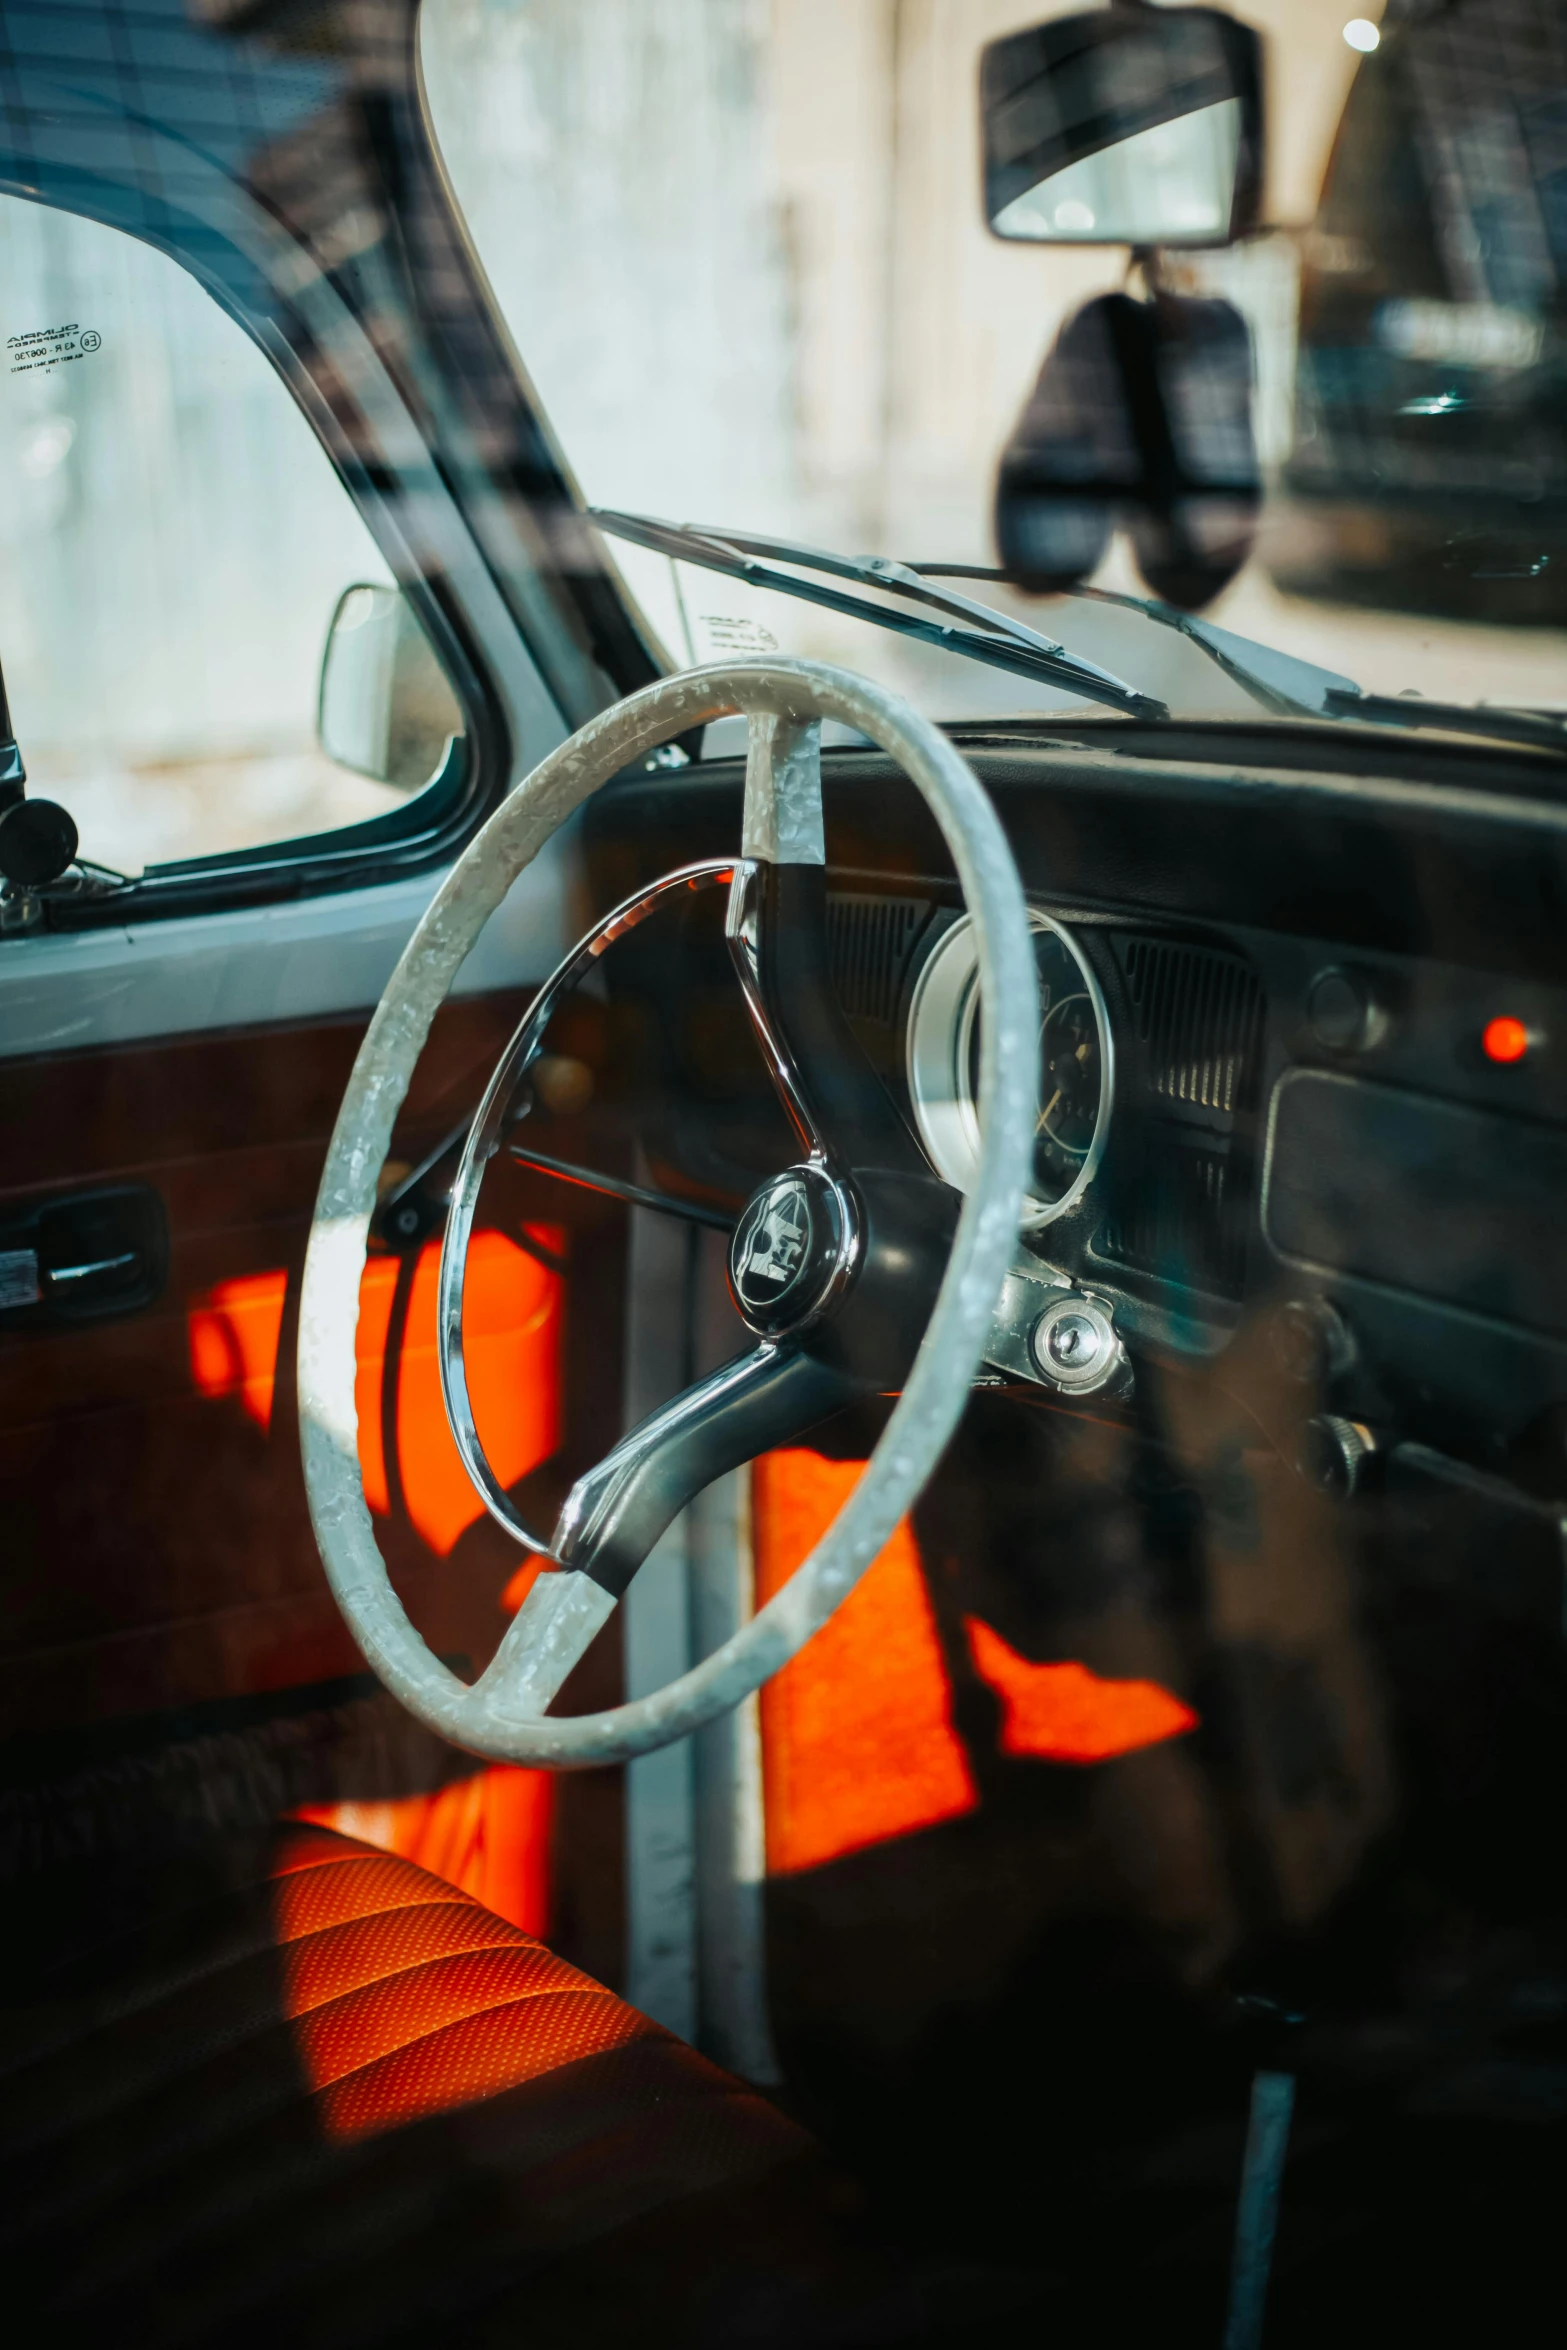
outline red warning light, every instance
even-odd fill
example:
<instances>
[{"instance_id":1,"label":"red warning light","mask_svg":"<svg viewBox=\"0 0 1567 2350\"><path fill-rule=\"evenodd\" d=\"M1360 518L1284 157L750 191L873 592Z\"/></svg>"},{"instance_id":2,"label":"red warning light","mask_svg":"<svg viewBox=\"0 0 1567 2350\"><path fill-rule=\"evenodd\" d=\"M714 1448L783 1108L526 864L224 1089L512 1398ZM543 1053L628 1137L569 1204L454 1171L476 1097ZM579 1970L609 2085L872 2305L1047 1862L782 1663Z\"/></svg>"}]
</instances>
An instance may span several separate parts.
<instances>
[{"instance_id":1,"label":"red warning light","mask_svg":"<svg viewBox=\"0 0 1567 2350\"><path fill-rule=\"evenodd\" d=\"M1522 1021L1512 1015L1497 1015L1486 1023L1481 1040L1483 1052L1491 1062L1505 1065L1518 1063L1527 1055L1531 1042L1530 1032Z\"/></svg>"}]
</instances>

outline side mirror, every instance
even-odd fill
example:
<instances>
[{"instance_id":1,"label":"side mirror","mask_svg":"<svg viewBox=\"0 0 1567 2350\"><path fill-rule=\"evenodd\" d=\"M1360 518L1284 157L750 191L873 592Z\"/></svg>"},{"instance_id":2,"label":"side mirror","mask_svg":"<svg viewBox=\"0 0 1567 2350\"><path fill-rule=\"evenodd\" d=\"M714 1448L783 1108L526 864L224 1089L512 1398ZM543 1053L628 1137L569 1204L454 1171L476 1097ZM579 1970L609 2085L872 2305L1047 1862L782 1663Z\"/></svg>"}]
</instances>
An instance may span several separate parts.
<instances>
[{"instance_id":1,"label":"side mirror","mask_svg":"<svg viewBox=\"0 0 1567 2350\"><path fill-rule=\"evenodd\" d=\"M985 208L991 230L1003 238L1048 243L1202 247L1228 244L1257 225L1263 157L1260 37L1218 8L1111 8L1058 18L987 45L980 58Z\"/></svg>"},{"instance_id":2,"label":"side mirror","mask_svg":"<svg viewBox=\"0 0 1567 2350\"><path fill-rule=\"evenodd\" d=\"M380 585L356 584L344 591L334 612L323 656L318 693L317 734L324 752L335 762L410 794L421 790L440 773L453 738L464 733L462 714L450 684L409 604L399 590Z\"/></svg>"}]
</instances>

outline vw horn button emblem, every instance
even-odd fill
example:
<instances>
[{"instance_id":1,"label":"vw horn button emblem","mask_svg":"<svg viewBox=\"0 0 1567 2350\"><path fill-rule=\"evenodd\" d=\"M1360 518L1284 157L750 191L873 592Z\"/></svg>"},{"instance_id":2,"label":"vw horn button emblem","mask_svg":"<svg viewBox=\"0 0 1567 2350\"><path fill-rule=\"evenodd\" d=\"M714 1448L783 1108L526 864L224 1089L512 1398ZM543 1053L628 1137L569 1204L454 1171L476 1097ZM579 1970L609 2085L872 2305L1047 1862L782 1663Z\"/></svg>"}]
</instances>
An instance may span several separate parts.
<instances>
[{"instance_id":1,"label":"vw horn button emblem","mask_svg":"<svg viewBox=\"0 0 1567 2350\"><path fill-rule=\"evenodd\" d=\"M794 1167L773 1179L750 1200L736 1229L730 1248L730 1281L736 1301L748 1324L765 1333L778 1332L809 1317L821 1303L838 1265L845 1220L836 1186L815 1168Z\"/></svg>"}]
</instances>

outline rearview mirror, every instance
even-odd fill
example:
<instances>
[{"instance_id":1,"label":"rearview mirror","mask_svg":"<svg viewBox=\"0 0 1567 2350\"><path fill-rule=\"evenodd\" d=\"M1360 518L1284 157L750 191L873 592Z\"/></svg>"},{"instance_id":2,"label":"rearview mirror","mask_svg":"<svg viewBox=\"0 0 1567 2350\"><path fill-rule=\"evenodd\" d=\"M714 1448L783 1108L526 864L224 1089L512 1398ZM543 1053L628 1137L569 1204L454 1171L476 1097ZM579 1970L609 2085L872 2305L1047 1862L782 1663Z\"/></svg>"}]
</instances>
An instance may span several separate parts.
<instances>
[{"instance_id":1,"label":"rearview mirror","mask_svg":"<svg viewBox=\"0 0 1567 2350\"><path fill-rule=\"evenodd\" d=\"M317 733L323 749L335 762L410 794L424 788L443 768L452 739L464 732L462 713L450 685L409 603L396 588L358 583L345 590L335 609L323 655L318 698Z\"/></svg>"},{"instance_id":2,"label":"rearview mirror","mask_svg":"<svg viewBox=\"0 0 1567 2350\"><path fill-rule=\"evenodd\" d=\"M1260 36L1219 9L1110 9L1054 19L986 46L980 64L986 212L991 230L1003 238L1049 243L1208 246L1227 244L1256 226L1263 163Z\"/></svg>"}]
</instances>

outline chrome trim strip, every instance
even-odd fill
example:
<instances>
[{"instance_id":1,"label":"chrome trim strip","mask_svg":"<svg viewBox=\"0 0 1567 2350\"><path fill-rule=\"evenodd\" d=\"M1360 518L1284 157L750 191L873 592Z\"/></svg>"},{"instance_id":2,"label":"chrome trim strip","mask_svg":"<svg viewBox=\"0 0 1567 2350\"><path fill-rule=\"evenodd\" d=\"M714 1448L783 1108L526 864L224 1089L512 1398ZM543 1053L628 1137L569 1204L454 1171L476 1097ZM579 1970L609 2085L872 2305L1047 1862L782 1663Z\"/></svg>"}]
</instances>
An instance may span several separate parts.
<instances>
[{"instance_id":1,"label":"chrome trim strip","mask_svg":"<svg viewBox=\"0 0 1567 2350\"><path fill-rule=\"evenodd\" d=\"M728 1361L688 1386L628 1431L605 1457L576 1481L560 1510L555 1557L573 1567L585 1555L591 1560L605 1521L640 1466L689 1425L711 1418L715 1409L746 1395L770 1378L785 1349L765 1340L748 1353Z\"/></svg>"},{"instance_id":2,"label":"chrome trim strip","mask_svg":"<svg viewBox=\"0 0 1567 2350\"><path fill-rule=\"evenodd\" d=\"M806 1155L819 1165L827 1165L826 1146L809 1105L804 1086L782 1039L773 1027L761 984L758 936L762 914L758 900L759 860L743 860L735 864L725 919L725 934L748 1013L771 1077Z\"/></svg>"},{"instance_id":3,"label":"chrome trim strip","mask_svg":"<svg viewBox=\"0 0 1567 2350\"><path fill-rule=\"evenodd\" d=\"M477 1433L466 1379L462 1334L463 1294L472 1226L485 1167L499 1149L517 1087L538 1052L559 999L582 978L615 941L636 928L667 895L681 888L699 890L738 878L736 859L707 860L680 868L622 902L589 931L543 985L499 1061L473 1121L454 1182L442 1248L438 1299L439 1367L447 1418L461 1459L489 1514L525 1549L544 1558L557 1559L557 1551L524 1526L490 1467Z\"/></svg>"}]
</instances>

